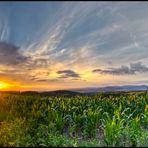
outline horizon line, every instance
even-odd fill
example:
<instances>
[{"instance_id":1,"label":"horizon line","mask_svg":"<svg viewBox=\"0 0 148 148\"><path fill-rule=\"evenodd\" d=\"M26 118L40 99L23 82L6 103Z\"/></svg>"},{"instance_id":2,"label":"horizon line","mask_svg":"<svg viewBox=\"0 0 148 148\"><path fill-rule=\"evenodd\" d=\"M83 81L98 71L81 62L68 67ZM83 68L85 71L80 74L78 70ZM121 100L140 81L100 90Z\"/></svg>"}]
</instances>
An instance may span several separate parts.
<instances>
[{"instance_id":1,"label":"horizon line","mask_svg":"<svg viewBox=\"0 0 148 148\"><path fill-rule=\"evenodd\" d=\"M144 84L138 85L128 84L130 85L109 85L101 87L97 86L99 87L87 87L75 88L65 89L61 89L47 90L42 90L44 91L40 90L30 90L32 89L28 90L0 90L0 92L21 92L19 93L24 92L39 92L39 93L43 92L47 92L60 91L77 91L85 89L89 89L87 88L91 89L91 88L95 89L99 88L97 89L101 88L112 87L117 87L132 86L144 86L148 87L148 85Z\"/></svg>"}]
</instances>

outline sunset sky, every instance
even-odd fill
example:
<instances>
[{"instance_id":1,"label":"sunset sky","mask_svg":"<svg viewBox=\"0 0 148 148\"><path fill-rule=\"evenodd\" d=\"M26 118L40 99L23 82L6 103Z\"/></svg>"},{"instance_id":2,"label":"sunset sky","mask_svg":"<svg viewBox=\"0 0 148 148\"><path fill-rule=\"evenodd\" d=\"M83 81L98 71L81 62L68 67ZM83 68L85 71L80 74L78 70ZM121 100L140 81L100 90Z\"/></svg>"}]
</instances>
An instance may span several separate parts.
<instances>
[{"instance_id":1,"label":"sunset sky","mask_svg":"<svg viewBox=\"0 0 148 148\"><path fill-rule=\"evenodd\" d=\"M0 2L0 90L49 90L92 87L97 87L117 85L139 85L148 84L148 2Z\"/></svg>"}]
</instances>

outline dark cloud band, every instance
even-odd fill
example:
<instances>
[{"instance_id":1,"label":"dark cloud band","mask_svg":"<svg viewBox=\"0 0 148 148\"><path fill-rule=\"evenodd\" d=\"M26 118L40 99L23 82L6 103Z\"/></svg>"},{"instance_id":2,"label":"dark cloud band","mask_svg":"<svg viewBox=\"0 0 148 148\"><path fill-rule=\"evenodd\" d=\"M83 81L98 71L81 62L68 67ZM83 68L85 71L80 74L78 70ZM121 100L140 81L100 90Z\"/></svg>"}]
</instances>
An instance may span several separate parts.
<instances>
[{"instance_id":1,"label":"dark cloud band","mask_svg":"<svg viewBox=\"0 0 148 148\"><path fill-rule=\"evenodd\" d=\"M94 69L92 72L104 74L117 75L133 75L137 73L141 73L148 72L148 67L147 67L140 62L136 62L138 63L131 63L129 67L124 65L120 66L122 67L116 68L109 68L104 70L102 69Z\"/></svg>"},{"instance_id":2,"label":"dark cloud band","mask_svg":"<svg viewBox=\"0 0 148 148\"><path fill-rule=\"evenodd\" d=\"M23 56L20 52L19 49L20 48L16 46L9 43L4 42L0 42L0 64L7 65L14 65L25 62L27 61L27 57Z\"/></svg>"},{"instance_id":3,"label":"dark cloud band","mask_svg":"<svg viewBox=\"0 0 148 148\"><path fill-rule=\"evenodd\" d=\"M70 77L75 78L79 78L80 77L79 74L78 74L75 72L71 70L64 70L56 72L61 75L60 78L69 78Z\"/></svg>"}]
</instances>

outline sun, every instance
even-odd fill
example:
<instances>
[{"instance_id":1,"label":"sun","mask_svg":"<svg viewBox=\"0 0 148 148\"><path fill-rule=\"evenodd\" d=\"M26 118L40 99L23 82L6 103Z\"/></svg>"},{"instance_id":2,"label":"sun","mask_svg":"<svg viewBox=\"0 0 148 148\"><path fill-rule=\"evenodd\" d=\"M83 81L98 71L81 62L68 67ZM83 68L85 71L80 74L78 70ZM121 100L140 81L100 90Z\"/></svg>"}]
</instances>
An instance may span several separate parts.
<instances>
[{"instance_id":1,"label":"sun","mask_svg":"<svg viewBox=\"0 0 148 148\"><path fill-rule=\"evenodd\" d=\"M0 88L1 90L4 86L4 84L0 83Z\"/></svg>"},{"instance_id":2,"label":"sun","mask_svg":"<svg viewBox=\"0 0 148 148\"><path fill-rule=\"evenodd\" d=\"M3 89L7 87L6 84L2 83L0 83L0 90Z\"/></svg>"},{"instance_id":3,"label":"sun","mask_svg":"<svg viewBox=\"0 0 148 148\"><path fill-rule=\"evenodd\" d=\"M0 87L3 87L5 85L1 83L0 82Z\"/></svg>"}]
</instances>

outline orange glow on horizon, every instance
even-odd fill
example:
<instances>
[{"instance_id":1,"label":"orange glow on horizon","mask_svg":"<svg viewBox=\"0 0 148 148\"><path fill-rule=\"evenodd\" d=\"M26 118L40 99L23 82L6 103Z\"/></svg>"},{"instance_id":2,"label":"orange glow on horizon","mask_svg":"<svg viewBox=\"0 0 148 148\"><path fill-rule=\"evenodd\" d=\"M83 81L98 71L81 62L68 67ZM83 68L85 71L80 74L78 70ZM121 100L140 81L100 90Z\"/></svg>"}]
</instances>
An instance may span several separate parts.
<instances>
[{"instance_id":1,"label":"orange glow on horizon","mask_svg":"<svg viewBox=\"0 0 148 148\"><path fill-rule=\"evenodd\" d=\"M1 81L0 82L0 91L18 91L19 89L19 87L16 82L13 82L9 80L3 80Z\"/></svg>"}]
</instances>

